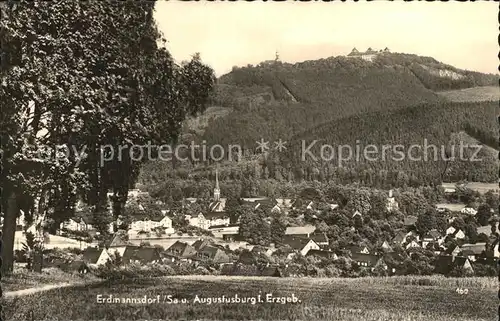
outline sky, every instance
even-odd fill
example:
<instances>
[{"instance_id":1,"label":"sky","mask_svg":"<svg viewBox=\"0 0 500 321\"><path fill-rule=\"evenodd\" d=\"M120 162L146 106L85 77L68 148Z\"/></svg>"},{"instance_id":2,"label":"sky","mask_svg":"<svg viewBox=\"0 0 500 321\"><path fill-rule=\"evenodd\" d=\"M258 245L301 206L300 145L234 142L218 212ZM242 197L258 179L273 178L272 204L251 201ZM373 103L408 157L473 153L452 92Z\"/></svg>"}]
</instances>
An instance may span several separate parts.
<instances>
[{"instance_id":1,"label":"sky","mask_svg":"<svg viewBox=\"0 0 500 321\"><path fill-rule=\"evenodd\" d=\"M188 60L194 53L199 52L203 61L212 67L218 76L230 71L233 66L242 66L274 59L277 50L282 61L291 63L348 54L354 46L359 50L388 48L394 52L410 53L432 57L440 61L459 68L489 73L498 73L498 4L493 2L409 2L310 2L204 2L159 1L156 5L155 18L167 41L167 47L177 61Z\"/></svg>"}]
</instances>

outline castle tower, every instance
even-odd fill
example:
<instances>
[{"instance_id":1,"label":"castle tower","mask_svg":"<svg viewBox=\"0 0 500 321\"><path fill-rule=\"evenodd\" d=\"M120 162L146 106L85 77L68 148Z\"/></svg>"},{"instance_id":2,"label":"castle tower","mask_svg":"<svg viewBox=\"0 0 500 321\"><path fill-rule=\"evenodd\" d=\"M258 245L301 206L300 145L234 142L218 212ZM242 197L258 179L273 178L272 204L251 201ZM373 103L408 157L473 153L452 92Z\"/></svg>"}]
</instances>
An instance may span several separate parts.
<instances>
[{"instance_id":1,"label":"castle tower","mask_svg":"<svg viewBox=\"0 0 500 321\"><path fill-rule=\"evenodd\" d=\"M218 176L218 168L216 168L216 184L214 190L214 201L219 201L220 199L220 190Z\"/></svg>"}]
</instances>

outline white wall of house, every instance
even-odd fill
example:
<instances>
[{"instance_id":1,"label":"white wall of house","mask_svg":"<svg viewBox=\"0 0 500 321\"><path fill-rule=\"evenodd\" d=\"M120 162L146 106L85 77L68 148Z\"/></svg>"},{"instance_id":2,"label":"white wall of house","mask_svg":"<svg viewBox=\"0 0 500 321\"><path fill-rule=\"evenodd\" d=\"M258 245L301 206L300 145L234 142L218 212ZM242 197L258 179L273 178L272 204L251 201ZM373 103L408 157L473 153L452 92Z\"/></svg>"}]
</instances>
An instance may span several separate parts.
<instances>
[{"instance_id":1,"label":"white wall of house","mask_svg":"<svg viewBox=\"0 0 500 321\"><path fill-rule=\"evenodd\" d=\"M303 248L300 252L303 256L308 255L306 254L310 251L308 250L319 250L320 248L320 247L317 243L312 240L309 240L309 241Z\"/></svg>"},{"instance_id":2,"label":"white wall of house","mask_svg":"<svg viewBox=\"0 0 500 321\"><path fill-rule=\"evenodd\" d=\"M192 217L188 215L186 217L190 225L198 227L202 229L204 229L208 230L210 226L210 221L206 220L203 214L201 212L198 216Z\"/></svg>"},{"instance_id":3,"label":"white wall of house","mask_svg":"<svg viewBox=\"0 0 500 321\"><path fill-rule=\"evenodd\" d=\"M111 260L111 258L107 250L105 249L103 249L96 264L97 266L101 266L106 264L107 262Z\"/></svg>"},{"instance_id":4,"label":"white wall of house","mask_svg":"<svg viewBox=\"0 0 500 321\"><path fill-rule=\"evenodd\" d=\"M210 226L227 225L231 224L230 223L230 218L228 217L222 218L218 217L220 218L215 218L209 221L210 222Z\"/></svg>"},{"instance_id":5,"label":"white wall of house","mask_svg":"<svg viewBox=\"0 0 500 321\"><path fill-rule=\"evenodd\" d=\"M461 230L460 230L455 234L455 238L460 239L464 239L465 237L465 233Z\"/></svg>"}]
</instances>

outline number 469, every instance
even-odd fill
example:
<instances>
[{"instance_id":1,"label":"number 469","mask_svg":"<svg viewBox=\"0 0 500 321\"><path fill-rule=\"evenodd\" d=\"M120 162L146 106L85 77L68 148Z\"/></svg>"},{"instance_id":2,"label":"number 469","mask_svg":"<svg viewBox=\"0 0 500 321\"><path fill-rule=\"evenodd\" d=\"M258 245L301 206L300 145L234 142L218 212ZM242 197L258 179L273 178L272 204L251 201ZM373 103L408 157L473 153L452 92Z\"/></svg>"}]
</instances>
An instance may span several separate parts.
<instances>
[{"instance_id":1,"label":"number 469","mask_svg":"<svg viewBox=\"0 0 500 321\"><path fill-rule=\"evenodd\" d=\"M456 291L457 293L461 295L465 295L468 294L468 289L457 288Z\"/></svg>"}]
</instances>

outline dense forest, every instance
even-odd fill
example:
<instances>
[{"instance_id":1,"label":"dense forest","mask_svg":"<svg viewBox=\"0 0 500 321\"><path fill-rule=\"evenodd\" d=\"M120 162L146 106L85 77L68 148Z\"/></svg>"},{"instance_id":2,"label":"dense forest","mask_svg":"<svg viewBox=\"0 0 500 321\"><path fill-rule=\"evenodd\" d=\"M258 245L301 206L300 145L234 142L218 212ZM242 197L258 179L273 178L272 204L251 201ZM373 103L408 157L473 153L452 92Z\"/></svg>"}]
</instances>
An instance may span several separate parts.
<instances>
[{"instance_id":1,"label":"dense forest","mask_svg":"<svg viewBox=\"0 0 500 321\"><path fill-rule=\"evenodd\" d=\"M372 62L344 57L335 57L293 64L278 62L260 64L256 66L236 67L229 73L219 78L210 102L215 106L228 107L228 113L219 112L205 122L205 128L190 131L181 143L206 141L207 146L237 144L244 149L244 159L238 162L221 162L219 171L221 180L227 185L227 193L249 196L271 195L292 189L302 181L335 182L341 184L357 183L362 185L383 188L440 184L441 181L457 181L461 180L491 182L496 181L498 173L497 164L498 134L496 120L497 104L493 102L457 103L445 101L436 91L495 84L496 76L462 70L441 63L432 58L406 54L383 53ZM421 145L420 152L426 145L434 145L438 149L428 149L427 158L438 158L425 161L391 159L394 155L388 154L389 159L376 161L363 159L345 162L340 167L336 156L324 161L307 158L302 162L303 142L307 147L315 140L319 141L309 151L319 157L321 146L351 145L353 152L358 148L361 152L369 144L377 145L379 152L383 145L400 146L407 156L411 145ZM200 162L190 159L184 162L149 162L141 172L141 182L145 185L162 183L173 179L182 181L181 188L192 189L188 185L210 187L216 174L212 162ZM260 138L272 142L281 139L287 142L286 151L279 153L271 151L264 158L255 147ZM474 148L464 148L464 155L460 154L460 144L478 144L485 145L476 156ZM471 162L473 155L482 161ZM187 195L199 193L187 191Z\"/></svg>"},{"instance_id":2,"label":"dense forest","mask_svg":"<svg viewBox=\"0 0 500 321\"><path fill-rule=\"evenodd\" d=\"M492 149L498 140L498 132L495 118L498 105L493 102L485 103L447 103L433 104L403 109L396 112L379 112L342 119L307 130L291 139L292 146L288 149L286 155L282 154L279 163L282 168L294 168L299 179L314 179L323 180L336 179L343 182L356 181L369 185L381 186L390 185L400 186L406 184L414 185L445 181L457 181L464 179L471 181L496 181L498 173L497 162L497 152ZM314 161L313 157L305 157L303 144L307 147L315 140L322 140L310 149L311 153L319 158L321 145L330 145L336 147L340 145L350 145L354 155L358 146L360 158L339 163L338 155L327 161ZM483 146L477 155L473 155L477 148L465 147L464 137L470 136L491 147ZM381 156L378 160L364 159L363 150L370 144L376 145L379 153L370 158ZM399 149L405 152L405 160L392 152L398 144L403 146ZM415 158L421 157L421 161L412 160L407 156L411 145L419 146L411 155ZM382 159L381 149L385 145L389 145L392 149L386 153L386 159ZM424 156L425 145L437 147L428 147L427 160ZM461 141L464 145L463 156L460 152ZM473 162L473 158L481 160ZM463 135L453 135L460 132Z\"/></svg>"}]
</instances>

